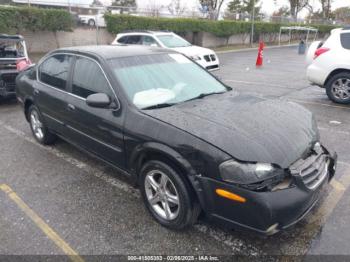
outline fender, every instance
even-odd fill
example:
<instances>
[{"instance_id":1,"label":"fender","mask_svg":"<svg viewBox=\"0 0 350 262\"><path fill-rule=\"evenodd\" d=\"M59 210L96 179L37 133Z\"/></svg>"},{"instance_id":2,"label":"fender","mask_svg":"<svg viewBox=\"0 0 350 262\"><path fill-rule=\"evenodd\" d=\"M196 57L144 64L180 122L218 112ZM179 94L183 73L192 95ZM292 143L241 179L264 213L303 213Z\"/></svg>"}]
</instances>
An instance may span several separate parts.
<instances>
[{"instance_id":1,"label":"fender","mask_svg":"<svg viewBox=\"0 0 350 262\"><path fill-rule=\"evenodd\" d=\"M28 94L23 100L23 105L25 117L28 122L29 120L27 114L27 104L29 103L33 104L34 102L34 98L32 96L28 96Z\"/></svg>"},{"instance_id":2,"label":"fender","mask_svg":"<svg viewBox=\"0 0 350 262\"><path fill-rule=\"evenodd\" d=\"M183 168L186 172L187 177L191 184L194 189L195 193L197 196L201 206L204 208L205 204L202 187L197 177L201 175L197 173L189 162L180 154L169 146L160 143L154 142L147 142L140 145L136 146L130 156L128 163L128 167L131 173L135 174L135 178L137 177L139 168L140 168L143 157L150 153L158 153L169 159L177 165Z\"/></svg>"}]
</instances>

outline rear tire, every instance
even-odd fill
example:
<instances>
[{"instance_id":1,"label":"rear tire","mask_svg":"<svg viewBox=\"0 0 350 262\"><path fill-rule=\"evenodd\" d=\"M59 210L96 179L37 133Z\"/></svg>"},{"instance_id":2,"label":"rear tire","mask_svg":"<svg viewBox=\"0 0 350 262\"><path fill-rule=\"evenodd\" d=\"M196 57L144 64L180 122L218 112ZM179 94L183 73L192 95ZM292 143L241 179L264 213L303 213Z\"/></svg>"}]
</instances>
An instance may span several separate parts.
<instances>
[{"instance_id":1,"label":"rear tire","mask_svg":"<svg viewBox=\"0 0 350 262\"><path fill-rule=\"evenodd\" d=\"M57 136L51 133L46 126L43 121L43 119L38 109L35 105L31 105L28 110L28 118L32 132L34 137L40 144L47 145L53 144L56 140Z\"/></svg>"},{"instance_id":2,"label":"rear tire","mask_svg":"<svg viewBox=\"0 0 350 262\"><path fill-rule=\"evenodd\" d=\"M145 164L141 170L140 177L140 188L143 199L147 209L156 221L167 228L178 230L186 228L192 225L197 221L200 211L200 207L187 181L181 177L174 168L167 164L156 160L151 160Z\"/></svg>"},{"instance_id":3,"label":"rear tire","mask_svg":"<svg viewBox=\"0 0 350 262\"><path fill-rule=\"evenodd\" d=\"M335 75L328 80L325 86L327 95L329 99L336 103L345 104L350 104L350 73L346 72L342 72Z\"/></svg>"}]
</instances>

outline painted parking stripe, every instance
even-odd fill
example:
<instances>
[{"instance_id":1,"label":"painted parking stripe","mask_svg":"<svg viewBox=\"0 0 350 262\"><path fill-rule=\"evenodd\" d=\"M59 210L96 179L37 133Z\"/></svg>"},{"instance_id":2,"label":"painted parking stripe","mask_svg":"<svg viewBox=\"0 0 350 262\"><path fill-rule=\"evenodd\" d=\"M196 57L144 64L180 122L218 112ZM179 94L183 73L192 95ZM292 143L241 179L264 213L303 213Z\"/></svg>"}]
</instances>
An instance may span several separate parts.
<instances>
[{"instance_id":1,"label":"painted parking stripe","mask_svg":"<svg viewBox=\"0 0 350 262\"><path fill-rule=\"evenodd\" d=\"M6 194L28 217L32 220L37 227L41 229L42 232L56 244L56 246L60 248L65 254L69 256L70 260L74 262L84 262L84 260L79 256L77 252L70 247L68 243L67 243L41 218L6 184L0 184L0 190Z\"/></svg>"},{"instance_id":2,"label":"painted parking stripe","mask_svg":"<svg viewBox=\"0 0 350 262\"><path fill-rule=\"evenodd\" d=\"M285 98L288 100L299 103L315 105L319 105L329 107L344 109L350 110L350 107L343 106L339 105L330 104L315 102L303 100L290 98Z\"/></svg>"}]
</instances>

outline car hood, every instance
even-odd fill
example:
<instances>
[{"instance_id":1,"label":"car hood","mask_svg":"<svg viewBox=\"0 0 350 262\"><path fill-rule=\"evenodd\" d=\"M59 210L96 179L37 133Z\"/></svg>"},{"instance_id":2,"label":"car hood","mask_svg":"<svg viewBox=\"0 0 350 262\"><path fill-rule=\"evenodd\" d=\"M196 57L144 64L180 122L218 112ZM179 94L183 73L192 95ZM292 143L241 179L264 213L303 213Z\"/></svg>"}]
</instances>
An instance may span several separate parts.
<instances>
[{"instance_id":1,"label":"car hood","mask_svg":"<svg viewBox=\"0 0 350 262\"><path fill-rule=\"evenodd\" d=\"M192 45L192 46L185 47L171 48L174 50L183 54L188 55L186 56L203 55L214 54L214 52L212 50L205 48L197 46Z\"/></svg>"},{"instance_id":2,"label":"car hood","mask_svg":"<svg viewBox=\"0 0 350 262\"><path fill-rule=\"evenodd\" d=\"M224 94L214 95L186 102L170 107L143 111L148 115L174 126L199 138L226 152L234 158L241 161L268 163L273 163L283 168L287 168L307 152L319 138L318 130L312 113L301 106L291 102L280 100L268 100L253 96L241 94L232 91Z\"/></svg>"}]
</instances>

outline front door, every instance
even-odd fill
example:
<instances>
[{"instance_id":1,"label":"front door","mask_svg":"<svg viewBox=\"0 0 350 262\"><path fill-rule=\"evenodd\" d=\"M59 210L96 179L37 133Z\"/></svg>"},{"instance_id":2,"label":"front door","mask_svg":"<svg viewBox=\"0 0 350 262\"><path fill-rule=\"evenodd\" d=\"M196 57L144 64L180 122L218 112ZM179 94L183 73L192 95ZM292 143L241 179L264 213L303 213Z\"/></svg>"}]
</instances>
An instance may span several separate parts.
<instances>
[{"instance_id":1,"label":"front door","mask_svg":"<svg viewBox=\"0 0 350 262\"><path fill-rule=\"evenodd\" d=\"M76 56L76 61L73 68L72 74L70 93L67 97L67 108L70 115L68 119L67 126L70 131L70 138L80 146L94 153L105 160L123 169L125 168L124 140L123 137L123 116L120 109L116 110L112 108L95 108L91 107L86 104L86 98L90 95L96 93L104 93L108 95L112 101L117 102L117 98L107 78L98 62L90 58L82 56Z\"/></svg>"}]
</instances>

